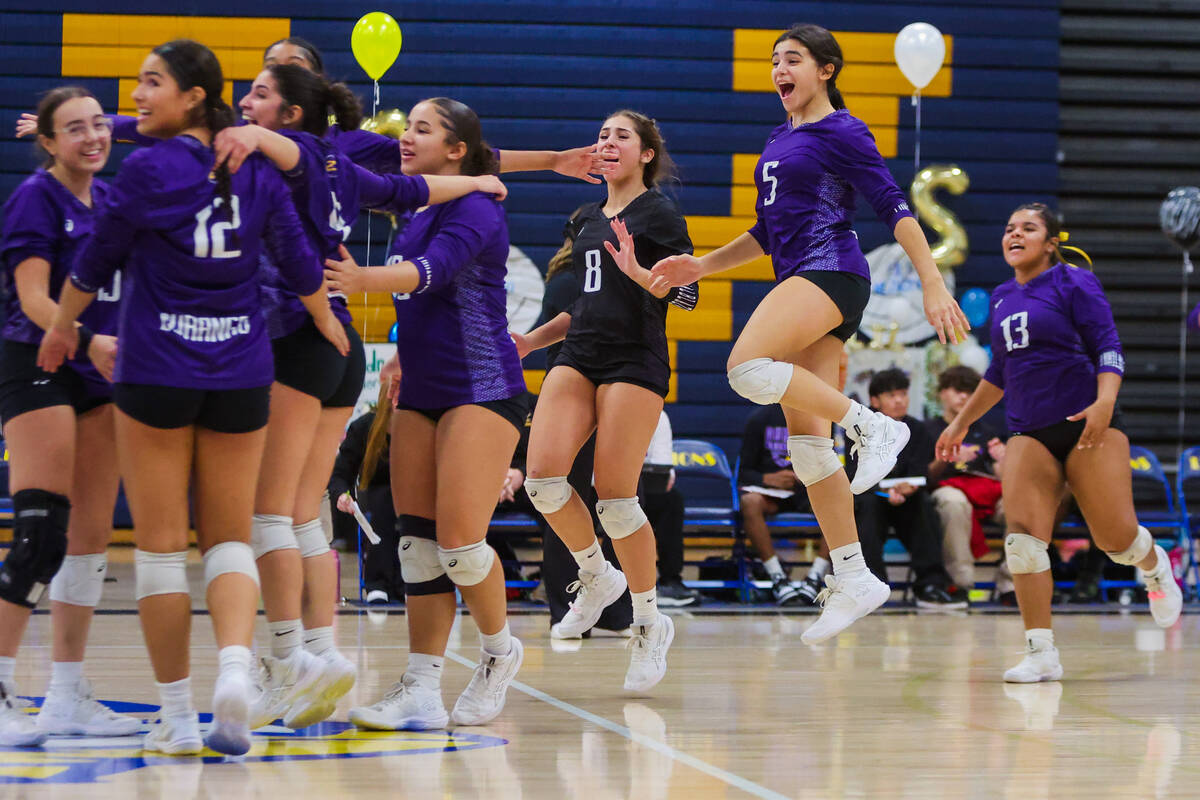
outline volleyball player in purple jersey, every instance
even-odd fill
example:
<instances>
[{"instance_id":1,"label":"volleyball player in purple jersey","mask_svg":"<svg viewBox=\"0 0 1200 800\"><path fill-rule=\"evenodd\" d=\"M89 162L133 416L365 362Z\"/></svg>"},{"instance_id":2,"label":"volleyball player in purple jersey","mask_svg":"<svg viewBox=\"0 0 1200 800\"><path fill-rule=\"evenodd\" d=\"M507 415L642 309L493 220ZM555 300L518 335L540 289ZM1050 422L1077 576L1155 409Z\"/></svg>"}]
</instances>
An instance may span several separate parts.
<instances>
[{"instance_id":1,"label":"volleyball player in purple jersey","mask_svg":"<svg viewBox=\"0 0 1200 800\"><path fill-rule=\"evenodd\" d=\"M526 416L523 375L516 348L507 331L504 284L509 241L504 209L489 195L473 193L452 202L418 211L393 242L388 266L361 269L344 253L345 261L327 261L330 285L345 292L393 291L398 323L397 352L401 373L392 433L392 472L409 635L409 658L406 672L379 703L350 711L351 722L372 729L437 729L448 723L483 724L498 716L523 657L522 644L509 633L502 566L484 538ZM483 140L478 116L467 106L445 97L418 102L409 115L409 128L400 141L406 175L482 175L495 171L494 154ZM448 717L440 693L444 654L455 615L455 586L460 590L479 630L482 652L475 674Z\"/></svg>"},{"instance_id":2,"label":"volleyball player in purple jersey","mask_svg":"<svg viewBox=\"0 0 1200 800\"><path fill-rule=\"evenodd\" d=\"M1004 681L1023 683L1059 680L1063 672L1051 629L1052 580L1047 549L1055 524L1055 514L1068 483L1097 545L1116 563L1137 566L1146 582L1151 613L1159 626L1171 627L1181 614L1182 594L1165 551L1137 521L1132 496L1129 443L1115 406L1125 364L1111 310L1098 279L1089 271L1066 264L1059 251L1060 223L1053 211L1039 203L1020 206L1009 218L1002 241L1003 255L1016 274L992 293L991 336L993 359L985 375L959 415L940 436L936 445L938 458L955 462L967 428L1004 397L1010 437L1003 481L1006 524L1005 550L1026 632L1025 659L1004 674Z\"/></svg>"},{"instance_id":3,"label":"volleyball player in purple jersey","mask_svg":"<svg viewBox=\"0 0 1200 800\"><path fill-rule=\"evenodd\" d=\"M857 195L861 193L907 252L922 281L926 314L941 340L961 337L969 325L945 286L922 232L885 165L866 126L848 112L835 83L843 64L841 49L829 31L814 25L796 25L777 38L772 57L772 78L789 119L771 132L754 174L758 191L756 225L730 243L701 257L682 255L661 261L652 271L655 280L677 287L770 253L778 283L754 312L733 347L728 362L729 383L736 392L757 404L782 403L788 420L790 459L800 481L804 484L832 554L834 574L826 578L821 617L801 635L808 645L830 638L885 602L891 590L868 570L858 542L851 494L868 490L890 471L910 435L906 426L845 397L836 387L843 344L855 333L870 294L869 269L852 226ZM833 449L830 421L844 427L859 461L854 481L850 484Z\"/></svg>"},{"instance_id":4,"label":"volleyball player in purple jersey","mask_svg":"<svg viewBox=\"0 0 1200 800\"><path fill-rule=\"evenodd\" d=\"M693 248L679 207L656 187L671 176L673 166L654 120L629 110L615 112L601 125L596 148L614 166L607 178L607 198L581 208L573 218L573 264L583 291L571 308L524 336L513 334L520 354L564 341L542 388L532 425L526 488L533 505L542 513L579 564L579 580L568 589L578 593L565 616L550 630L553 638L579 638L597 623L604 608L631 590L634 636L624 689L646 692L665 677L667 653L674 636L673 622L657 608L655 535L636 496L642 465L669 389L670 367L665 327L669 302L690 311L699 300L695 284L676 289L650 287L650 271L642 266ZM577 455L594 431L596 435L595 480L598 518L613 543L624 571L612 567L603 557L589 512L566 478Z\"/></svg>"},{"instance_id":5,"label":"volleyball player in purple jersey","mask_svg":"<svg viewBox=\"0 0 1200 800\"><path fill-rule=\"evenodd\" d=\"M362 388L366 361L343 294L331 295L330 303L351 342L350 357L343 357L319 334L300 300L279 279L278 269L267 263L267 315L276 365L265 451L259 476L251 543L255 550L269 628L271 655L263 659L262 693L251 712L251 728L266 724L282 714L285 726L303 728L327 718L355 680L357 668L336 649L332 629L337 580L336 567L319 515L340 441ZM218 164L234 149L263 152L284 173L311 247L324 257L335 257L361 207L398 212L458 198L473 191L504 193L504 185L494 176L379 176L360 168L324 138L331 113L345 129L356 129L361 115L359 101L344 84L331 84L318 73L292 64L273 64L262 71L238 106L249 125L226 128L217 136L215 148ZM242 161L236 157L227 162L235 172Z\"/></svg>"},{"instance_id":6,"label":"volleyball player in purple jersey","mask_svg":"<svg viewBox=\"0 0 1200 800\"><path fill-rule=\"evenodd\" d=\"M95 209L107 195L108 185L94 177L106 164L111 147L111 126L94 96L85 88L68 86L52 90L40 101L37 117L39 146L48 155L47 164L22 183L5 203L0 245L8 307L0 350L0 416L3 420L14 515L14 544L0 569L0 746L33 746L51 734L131 735L140 727L136 719L115 714L94 699L81 669L92 615L102 592L114 505L118 489L110 384L116 341L119 274L84 318L80 356L57 373L46 373L36 366L37 346L54 315L58 297L76 251L92 233ZM13 678L15 657L32 610L48 583L50 591L53 643L50 684L36 720L18 710Z\"/></svg>"},{"instance_id":7,"label":"volleyball player in purple jersey","mask_svg":"<svg viewBox=\"0 0 1200 800\"><path fill-rule=\"evenodd\" d=\"M162 140L127 157L98 216L94 235L80 252L39 355L39 365L53 370L78 344L73 321L122 263L125 281L114 382L118 458L135 525L138 548L135 557L139 611L162 701L161 721L145 739L145 749L168 753L198 753L202 747L189 684L190 600L186 578L189 490L204 563L206 593L221 661L213 699L214 722L204 742L221 753L242 754L249 748L248 710L254 694L249 672L258 592L257 571L249 542L255 485L265 437L273 359L260 299L260 255L265 245L286 282L298 293L322 332L345 354L349 348L343 328L329 307L317 255L308 245L287 189L277 169L262 157L249 158L235 176L214 162L211 137L234 122L232 110L221 100L222 70L211 50L193 41L176 40L155 48L142 64L133 98L139 112L139 132Z\"/></svg>"}]
</instances>

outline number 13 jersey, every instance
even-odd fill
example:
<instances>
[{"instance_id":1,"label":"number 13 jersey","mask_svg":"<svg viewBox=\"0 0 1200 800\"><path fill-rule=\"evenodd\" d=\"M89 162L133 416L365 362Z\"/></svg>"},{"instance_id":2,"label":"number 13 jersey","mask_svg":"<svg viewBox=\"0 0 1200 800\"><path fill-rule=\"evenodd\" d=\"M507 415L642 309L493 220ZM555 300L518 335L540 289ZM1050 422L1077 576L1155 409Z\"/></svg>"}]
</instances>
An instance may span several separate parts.
<instances>
[{"instance_id":1,"label":"number 13 jersey","mask_svg":"<svg viewBox=\"0 0 1200 800\"><path fill-rule=\"evenodd\" d=\"M656 298L622 272L604 246L605 241L618 244L602 201L584 207L569 225L574 225L573 268L582 291L569 310L571 325L555 363L569 364L597 383L626 380L666 395L670 371L665 326L668 305L672 304L691 311L699 300L697 284L672 289L664 299ZM647 270L664 257L693 252L686 224L674 202L653 188L636 197L618 215L633 238L638 263Z\"/></svg>"},{"instance_id":2,"label":"number 13 jersey","mask_svg":"<svg viewBox=\"0 0 1200 800\"><path fill-rule=\"evenodd\" d=\"M996 288L992 294L991 329L992 360L983 378L1005 391L1008 427L1012 432L1027 432L1055 424L1091 405L1097 398L1097 374L1104 371L1123 375L1124 363L1121 345L1110 307L1098 279L1090 272L1060 262L1023 285L1012 278Z\"/></svg>"}]
</instances>

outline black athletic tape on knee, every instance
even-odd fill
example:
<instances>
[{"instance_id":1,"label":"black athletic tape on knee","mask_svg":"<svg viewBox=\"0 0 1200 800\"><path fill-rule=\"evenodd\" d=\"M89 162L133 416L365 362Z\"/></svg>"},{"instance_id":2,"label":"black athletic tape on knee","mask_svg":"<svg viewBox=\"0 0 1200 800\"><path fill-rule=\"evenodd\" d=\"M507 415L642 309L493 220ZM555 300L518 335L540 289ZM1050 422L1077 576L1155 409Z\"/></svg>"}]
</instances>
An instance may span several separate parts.
<instances>
[{"instance_id":1,"label":"black athletic tape on knee","mask_svg":"<svg viewBox=\"0 0 1200 800\"><path fill-rule=\"evenodd\" d=\"M455 592L455 584L447 575L443 574L434 580L416 583L405 583L405 594L409 596L416 596L431 595Z\"/></svg>"},{"instance_id":2,"label":"black athletic tape on knee","mask_svg":"<svg viewBox=\"0 0 1200 800\"><path fill-rule=\"evenodd\" d=\"M63 562L67 548L67 530L71 506L67 496L39 489L25 489L13 494L13 543L9 553L0 569L0 598L21 606L33 608Z\"/></svg>"},{"instance_id":3,"label":"black athletic tape on knee","mask_svg":"<svg viewBox=\"0 0 1200 800\"><path fill-rule=\"evenodd\" d=\"M436 524L434 520L412 515L398 515L395 524L395 530L399 536L411 536L436 542Z\"/></svg>"}]
</instances>

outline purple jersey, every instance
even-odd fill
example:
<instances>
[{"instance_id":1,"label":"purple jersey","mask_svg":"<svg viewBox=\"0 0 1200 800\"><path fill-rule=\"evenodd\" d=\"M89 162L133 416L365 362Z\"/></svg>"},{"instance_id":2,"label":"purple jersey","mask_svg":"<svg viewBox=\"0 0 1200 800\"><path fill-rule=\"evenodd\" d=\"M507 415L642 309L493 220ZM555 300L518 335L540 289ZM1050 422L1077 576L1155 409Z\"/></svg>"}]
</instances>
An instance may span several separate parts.
<instances>
[{"instance_id":1,"label":"purple jersey","mask_svg":"<svg viewBox=\"0 0 1200 800\"><path fill-rule=\"evenodd\" d=\"M18 186L4 206L3 240L0 246L4 269L4 280L7 287L7 315L2 334L6 340L31 344L41 343L43 331L23 313L15 287L15 270L20 263L30 258L42 258L50 264L49 296L56 301L78 250L93 231L96 210L103 203L109 192L108 184L94 179L92 186L92 207L85 205L48 171L40 169ZM118 270L79 320L96 333L113 335L117 333L118 305L121 288L121 274ZM108 385L87 359L84 353L67 363L91 383L101 388Z\"/></svg>"},{"instance_id":2,"label":"purple jersey","mask_svg":"<svg viewBox=\"0 0 1200 800\"><path fill-rule=\"evenodd\" d=\"M232 201L228 209L216 190L212 150L190 136L180 136L132 153L125 160L96 219L95 232L76 257L70 279L85 292L106 284L118 267L124 265L124 301L121 306L115 381L203 389L238 389L269 385L273 378L273 362L262 309L259 262L261 249L266 245L290 287L303 296L317 291L323 283L323 266L309 246L280 172L262 156L254 153L232 177Z\"/></svg>"},{"instance_id":3,"label":"purple jersey","mask_svg":"<svg viewBox=\"0 0 1200 800\"><path fill-rule=\"evenodd\" d=\"M397 347L401 366L400 403L416 408L433 409L511 398L525 391L524 380L515 345L508 334L505 287L509 239L504 210L490 195L474 192L451 202L419 211L395 239L387 262L412 261L421 273L419 285L411 294L393 295L398 325Z\"/></svg>"},{"instance_id":4,"label":"purple jersey","mask_svg":"<svg viewBox=\"0 0 1200 800\"><path fill-rule=\"evenodd\" d=\"M833 270L850 272L870 279L869 268L853 228L857 191L863 194L877 215L893 229L900 219L912 216L904 194L891 176L866 125L843 108L816 122L793 128L786 122L772 131L756 167L755 178L758 194L756 205L757 222L749 231L767 255L771 255L777 282L807 270Z\"/></svg>"},{"instance_id":5,"label":"purple jersey","mask_svg":"<svg viewBox=\"0 0 1200 800\"><path fill-rule=\"evenodd\" d=\"M1005 392L1008 426L1012 432L1027 432L1055 424L1091 405L1097 398L1097 374L1104 371L1123 375L1124 359L1112 312L1098 279L1089 271L1058 263L1023 285L1012 279L998 286L992 294L991 342L993 358L983 378Z\"/></svg>"},{"instance_id":6,"label":"purple jersey","mask_svg":"<svg viewBox=\"0 0 1200 800\"><path fill-rule=\"evenodd\" d=\"M322 259L338 257L338 248L349 236L360 206L399 213L415 209L428 201L428 187L423 177L396 175L379 176L360 168L328 141L307 133L284 130L280 133L291 140L300 148L299 162L285 177L310 246ZM279 338L295 331L310 318L299 297L289 287L268 253L264 253L262 260L267 317L271 338ZM331 307L343 325L352 322L343 294L331 295Z\"/></svg>"}]
</instances>

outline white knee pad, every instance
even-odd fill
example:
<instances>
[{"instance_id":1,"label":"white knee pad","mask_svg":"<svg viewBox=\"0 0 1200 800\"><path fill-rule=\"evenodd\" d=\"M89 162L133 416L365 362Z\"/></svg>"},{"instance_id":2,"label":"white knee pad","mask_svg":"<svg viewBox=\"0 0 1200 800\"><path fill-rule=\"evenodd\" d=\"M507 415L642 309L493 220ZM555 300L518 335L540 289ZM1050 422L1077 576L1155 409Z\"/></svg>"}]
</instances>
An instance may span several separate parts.
<instances>
[{"instance_id":1,"label":"white knee pad","mask_svg":"<svg viewBox=\"0 0 1200 800\"><path fill-rule=\"evenodd\" d=\"M203 554L205 589L219 576L231 573L239 573L251 578L257 586L259 578L252 548L246 542L228 541L216 544Z\"/></svg>"},{"instance_id":2,"label":"white knee pad","mask_svg":"<svg viewBox=\"0 0 1200 800\"><path fill-rule=\"evenodd\" d=\"M833 447L833 439L828 437L805 435L795 435L787 438L788 451L793 471L802 484L807 487L819 482L842 469L842 465Z\"/></svg>"},{"instance_id":3,"label":"white knee pad","mask_svg":"<svg viewBox=\"0 0 1200 800\"><path fill-rule=\"evenodd\" d=\"M1048 543L1026 533L1007 533L1005 540L1005 551L1010 572L1015 575L1041 573L1051 569L1051 563L1047 553Z\"/></svg>"},{"instance_id":4,"label":"white knee pad","mask_svg":"<svg viewBox=\"0 0 1200 800\"><path fill-rule=\"evenodd\" d=\"M260 558L266 554L277 550L298 548L296 536L293 531L292 518L287 516L266 514L253 514L250 543L256 559Z\"/></svg>"},{"instance_id":5,"label":"white knee pad","mask_svg":"<svg viewBox=\"0 0 1200 800\"><path fill-rule=\"evenodd\" d=\"M322 521L318 518L292 527L293 532L302 558L308 558L322 555L329 552L331 539L327 539L325 530Z\"/></svg>"},{"instance_id":6,"label":"white knee pad","mask_svg":"<svg viewBox=\"0 0 1200 800\"><path fill-rule=\"evenodd\" d=\"M569 500L573 492L566 476L544 478L526 478L524 485L527 493L533 506L544 515L552 514L560 510Z\"/></svg>"},{"instance_id":7,"label":"white knee pad","mask_svg":"<svg viewBox=\"0 0 1200 800\"><path fill-rule=\"evenodd\" d=\"M101 597L107 566L106 553L80 555L67 555L51 582L49 592L52 601L93 608L97 606Z\"/></svg>"},{"instance_id":8,"label":"white knee pad","mask_svg":"<svg viewBox=\"0 0 1200 800\"><path fill-rule=\"evenodd\" d=\"M438 547L435 541L414 536L402 536L399 541L398 553L403 581L407 584L419 584L434 580L446 574L439 557Z\"/></svg>"},{"instance_id":9,"label":"white knee pad","mask_svg":"<svg viewBox=\"0 0 1200 800\"><path fill-rule=\"evenodd\" d=\"M787 362L779 362L766 357L752 359L737 365L728 371L727 376L730 387L741 396L757 404L766 405L778 403L784 395L793 375L793 365Z\"/></svg>"},{"instance_id":10,"label":"white knee pad","mask_svg":"<svg viewBox=\"0 0 1200 800\"><path fill-rule=\"evenodd\" d=\"M139 550L135 551L135 595L138 600L151 596L176 593L189 594L189 587L186 574L187 551L156 553Z\"/></svg>"},{"instance_id":11,"label":"white knee pad","mask_svg":"<svg viewBox=\"0 0 1200 800\"><path fill-rule=\"evenodd\" d=\"M641 528L648 520L636 497L600 500L596 503L596 508L602 527L611 539L616 540L625 538L631 535Z\"/></svg>"},{"instance_id":12,"label":"white knee pad","mask_svg":"<svg viewBox=\"0 0 1200 800\"><path fill-rule=\"evenodd\" d=\"M1114 563L1125 565L1136 565L1148 556L1155 543L1153 537L1145 527L1139 525L1133 541L1126 550L1119 552L1108 552L1107 554Z\"/></svg>"},{"instance_id":13,"label":"white knee pad","mask_svg":"<svg viewBox=\"0 0 1200 800\"><path fill-rule=\"evenodd\" d=\"M438 546L438 555L440 563L446 574L456 586L473 586L483 581L490 571L495 558L494 550L483 540L474 544L458 548L446 549Z\"/></svg>"}]
</instances>

